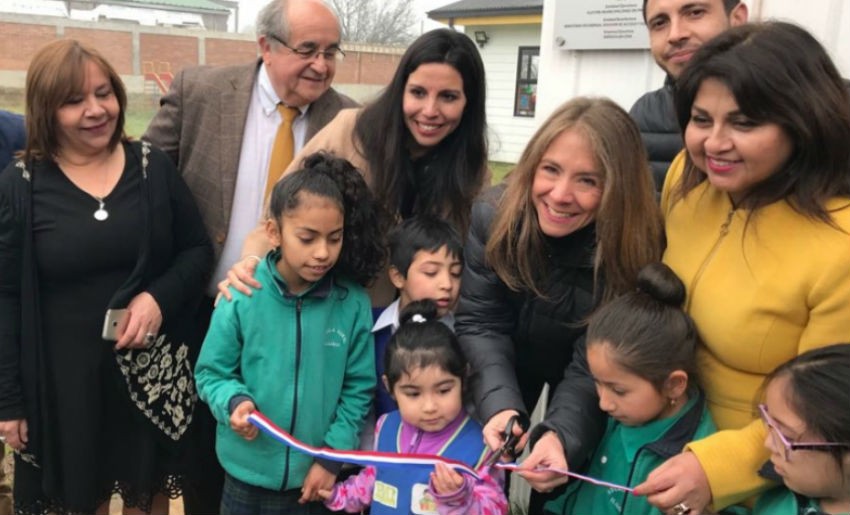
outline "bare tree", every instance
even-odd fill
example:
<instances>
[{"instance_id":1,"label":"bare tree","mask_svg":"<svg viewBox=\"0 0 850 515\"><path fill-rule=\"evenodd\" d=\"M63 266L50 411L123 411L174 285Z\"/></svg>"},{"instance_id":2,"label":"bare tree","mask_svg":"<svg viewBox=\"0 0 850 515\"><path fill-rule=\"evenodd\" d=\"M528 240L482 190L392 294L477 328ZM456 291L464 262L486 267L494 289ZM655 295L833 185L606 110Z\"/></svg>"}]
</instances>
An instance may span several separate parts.
<instances>
[{"instance_id":1,"label":"bare tree","mask_svg":"<svg viewBox=\"0 0 850 515\"><path fill-rule=\"evenodd\" d=\"M344 41L365 43L388 44L408 44L415 36L413 32L416 21L413 0L331 0L331 3L338 12L343 33L342 37Z\"/></svg>"}]
</instances>

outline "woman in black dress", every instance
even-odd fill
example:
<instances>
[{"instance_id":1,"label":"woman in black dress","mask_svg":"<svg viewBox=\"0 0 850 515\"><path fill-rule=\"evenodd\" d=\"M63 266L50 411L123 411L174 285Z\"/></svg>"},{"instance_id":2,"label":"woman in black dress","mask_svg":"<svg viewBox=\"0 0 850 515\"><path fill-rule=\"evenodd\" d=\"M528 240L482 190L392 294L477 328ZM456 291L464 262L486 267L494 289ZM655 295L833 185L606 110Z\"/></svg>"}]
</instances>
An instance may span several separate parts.
<instances>
[{"instance_id":1,"label":"woman in black dress","mask_svg":"<svg viewBox=\"0 0 850 515\"><path fill-rule=\"evenodd\" d=\"M167 156L145 144L128 141L123 130L127 94L115 70L94 50L72 40L58 40L43 47L32 60L27 74L26 101L27 144L23 156L0 174L0 435L16 452L14 492L16 513L107 513L111 494L121 493L127 513L167 513L169 497L180 495L181 485L178 463L182 437L190 421L196 395L186 354L198 337L192 333L191 315L211 267L211 247L193 199ZM126 308L113 341L102 338L106 311Z\"/></svg>"}]
</instances>

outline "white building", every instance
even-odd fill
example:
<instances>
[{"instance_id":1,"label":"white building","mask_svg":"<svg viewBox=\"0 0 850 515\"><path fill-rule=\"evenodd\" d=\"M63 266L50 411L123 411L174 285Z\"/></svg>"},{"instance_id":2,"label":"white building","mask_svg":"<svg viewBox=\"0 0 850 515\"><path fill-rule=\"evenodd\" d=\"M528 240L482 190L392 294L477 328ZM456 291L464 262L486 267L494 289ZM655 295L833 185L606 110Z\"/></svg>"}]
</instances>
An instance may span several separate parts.
<instances>
[{"instance_id":1,"label":"white building","mask_svg":"<svg viewBox=\"0 0 850 515\"><path fill-rule=\"evenodd\" d=\"M639 96L662 85L665 74L655 63L645 44L639 49L579 49L570 47L570 38L564 38L565 19L581 4L587 12L597 4L599 10L610 6L612 2L604 0L461 0L427 13L430 18L454 26L463 26L465 33L478 41L487 76L487 114L492 143L491 160L515 162L534 131L559 104L578 95L608 96L628 110ZM752 21L778 19L799 24L816 36L826 48L845 77L850 77L850 3L845 0L746 0ZM619 4L642 7L642 0L618 0Z\"/></svg>"},{"instance_id":2,"label":"white building","mask_svg":"<svg viewBox=\"0 0 850 515\"><path fill-rule=\"evenodd\" d=\"M176 27L224 31L235 28L238 15L238 3L234 0L0 0L0 12L61 17L75 20L96 22L101 21L108 21L130 23L146 26Z\"/></svg>"}]
</instances>

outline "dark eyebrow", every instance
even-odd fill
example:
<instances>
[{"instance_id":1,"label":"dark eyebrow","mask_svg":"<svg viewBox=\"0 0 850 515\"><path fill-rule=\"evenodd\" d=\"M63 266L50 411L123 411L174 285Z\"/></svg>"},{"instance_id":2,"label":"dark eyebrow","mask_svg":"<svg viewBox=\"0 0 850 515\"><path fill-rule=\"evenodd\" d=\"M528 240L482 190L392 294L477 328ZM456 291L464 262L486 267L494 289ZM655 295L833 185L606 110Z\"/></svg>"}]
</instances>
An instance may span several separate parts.
<instances>
[{"instance_id":1,"label":"dark eyebrow","mask_svg":"<svg viewBox=\"0 0 850 515\"><path fill-rule=\"evenodd\" d=\"M772 420L776 426L777 429L781 431L786 438L789 438L788 433L790 432L796 436L790 437L791 440L795 440L801 437L805 433L806 429L801 432L794 429L781 420L776 418L774 415L769 413Z\"/></svg>"},{"instance_id":2,"label":"dark eyebrow","mask_svg":"<svg viewBox=\"0 0 850 515\"><path fill-rule=\"evenodd\" d=\"M609 388L622 388L623 386L617 383L608 381L603 381L594 376L592 376L592 377L595 382L600 384Z\"/></svg>"},{"instance_id":3,"label":"dark eyebrow","mask_svg":"<svg viewBox=\"0 0 850 515\"><path fill-rule=\"evenodd\" d=\"M449 92L455 94L462 94L463 90L461 89L447 88L445 89L441 89L437 92L442 94ZM412 87L428 89L424 86L408 80L407 87Z\"/></svg>"},{"instance_id":4,"label":"dark eyebrow","mask_svg":"<svg viewBox=\"0 0 850 515\"><path fill-rule=\"evenodd\" d=\"M419 390L420 388L419 386L407 384L401 384L403 385L399 385L399 389L411 391L409 390Z\"/></svg>"},{"instance_id":5,"label":"dark eyebrow","mask_svg":"<svg viewBox=\"0 0 850 515\"><path fill-rule=\"evenodd\" d=\"M648 25L659 19L668 19L669 15L666 13L659 13L647 19L646 24Z\"/></svg>"},{"instance_id":6,"label":"dark eyebrow","mask_svg":"<svg viewBox=\"0 0 850 515\"><path fill-rule=\"evenodd\" d=\"M681 12L690 10L694 8L700 8L698 7L706 8L708 7L710 3L708 2L703 1L701 2L693 2L686 4L681 7L679 11Z\"/></svg>"},{"instance_id":7,"label":"dark eyebrow","mask_svg":"<svg viewBox=\"0 0 850 515\"><path fill-rule=\"evenodd\" d=\"M434 260L429 260L422 262L421 265L433 265L442 266L444 263L442 261ZM454 263L455 262L451 262L450 261L449 266Z\"/></svg>"},{"instance_id":8,"label":"dark eyebrow","mask_svg":"<svg viewBox=\"0 0 850 515\"><path fill-rule=\"evenodd\" d=\"M307 227L302 227L304 226L300 227L296 227L295 229L299 231L302 231L310 233L312 235L318 235L321 233L320 232L314 229ZM329 233L330 234L335 234L343 231L345 227L341 227L339 228L334 230Z\"/></svg>"}]
</instances>

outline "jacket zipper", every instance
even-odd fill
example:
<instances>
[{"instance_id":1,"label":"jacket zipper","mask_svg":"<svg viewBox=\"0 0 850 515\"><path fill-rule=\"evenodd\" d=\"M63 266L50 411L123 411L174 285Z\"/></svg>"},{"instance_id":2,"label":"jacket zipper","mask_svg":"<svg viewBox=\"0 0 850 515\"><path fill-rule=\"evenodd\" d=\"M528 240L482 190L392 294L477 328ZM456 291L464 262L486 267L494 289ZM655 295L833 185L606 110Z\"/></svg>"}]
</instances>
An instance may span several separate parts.
<instances>
[{"instance_id":1,"label":"jacket zipper","mask_svg":"<svg viewBox=\"0 0 850 515\"><path fill-rule=\"evenodd\" d=\"M416 432L411 440L407 453L410 454L414 453L417 450L422 438L423 434L423 430L417 428Z\"/></svg>"},{"instance_id":2,"label":"jacket zipper","mask_svg":"<svg viewBox=\"0 0 850 515\"><path fill-rule=\"evenodd\" d=\"M631 487L635 470L636 467L639 461L640 456L644 451L648 444L643 444L638 450L635 454L629 473L626 485ZM620 512L621 515L627 514L626 507L631 497L632 497L629 492L623 492L623 500Z\"/></svg>"},{"instance_id":3,"label":"jacket zipper","mask_svg":"<svg viewBox=\"0 0 850 515\"><path fill-rule=\"evenodd\" d=\"M289 429L289 434L294 434L298 404L298 391L300 364L302 341L302 327L301 320L302 298L296 298L296 350L294 380L294 386L291 421ZM286 461L283 484L285 490L288 482L288 480L291 448L287 445L286 452Z\"/></svg>"},{"instance_id":4,"label":"jacket zipper","mask_svg":"<svg viewBox=\"0 0 850 515\"><path fill-rule=\"evenodd\" d=\"M691 304L697 284L711 261L724 238L728 234L730 225L735 211L734 205L729 211L726 219L720 227L719 235L710 251L701 264L693 278L688 288L689 293L685 307L685 312L690 312Z\"/></svg>"}]
</instances>

